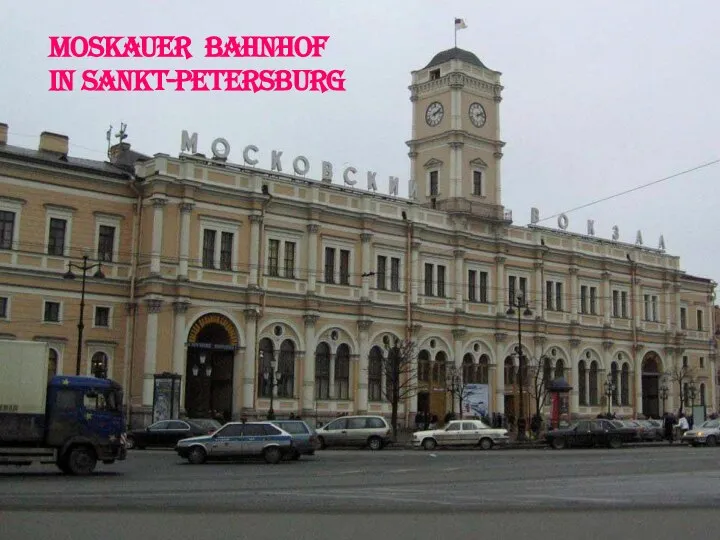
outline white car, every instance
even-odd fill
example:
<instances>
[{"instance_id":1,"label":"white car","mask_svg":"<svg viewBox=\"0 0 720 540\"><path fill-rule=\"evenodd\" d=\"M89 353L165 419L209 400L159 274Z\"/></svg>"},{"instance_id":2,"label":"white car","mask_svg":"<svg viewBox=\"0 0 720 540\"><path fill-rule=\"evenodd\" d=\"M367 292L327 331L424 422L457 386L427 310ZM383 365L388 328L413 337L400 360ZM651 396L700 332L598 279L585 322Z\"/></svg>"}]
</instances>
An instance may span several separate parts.
<instances>
[{"instance_id":1,"label":"white car","mask_svg":"<svg viewBox=\"0 0 720 540\"><path fill-rule=\"evenodd\" d=\"M456 420L448 423L446 427L439 429L414 432L413 437L413 447L422 447L426 450L432 450L439 446L478 446L484 450L490 449L496 445L506 444L509 440L507 429L492 428L479 420Z\"/></svg>"}]
</instances>

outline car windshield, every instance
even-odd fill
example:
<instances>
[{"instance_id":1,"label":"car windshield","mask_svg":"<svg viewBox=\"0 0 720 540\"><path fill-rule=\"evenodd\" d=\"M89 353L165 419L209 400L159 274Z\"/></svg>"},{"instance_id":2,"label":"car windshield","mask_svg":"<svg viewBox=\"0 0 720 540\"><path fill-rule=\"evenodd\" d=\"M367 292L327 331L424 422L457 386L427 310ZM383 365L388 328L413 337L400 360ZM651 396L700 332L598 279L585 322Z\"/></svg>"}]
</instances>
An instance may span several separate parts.
<instances>
[{"instance_id":1,"label":"car windshield","mask_svg":"<svg viewBox=\"0 0 720 540\"><path fill-rule=\"evenodd\" d=\"M712 419L714 420L709 420L700 425L699 427L707 429L718 428L720 425L720 420L716 419Z\"/></svg>"}]
</instances>

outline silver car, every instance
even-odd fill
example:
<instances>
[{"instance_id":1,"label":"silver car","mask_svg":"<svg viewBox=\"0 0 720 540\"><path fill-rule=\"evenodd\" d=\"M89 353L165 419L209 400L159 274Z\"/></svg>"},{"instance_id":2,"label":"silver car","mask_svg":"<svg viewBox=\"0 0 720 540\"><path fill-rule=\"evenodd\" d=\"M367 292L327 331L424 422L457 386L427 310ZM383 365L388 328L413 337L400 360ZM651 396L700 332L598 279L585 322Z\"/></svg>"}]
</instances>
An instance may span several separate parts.
<instances>
[{"instance_id":1,"label":"silver car","mask_svg":"<svg viewBox=\"0 0 720 540\"><path fill-rule=\"evenodd\" d=\"M213 434L183 439L178 442L175 449L179 456L186 459L192 464L201 464L211 459L224 459L253 456L262 456L267 463L277 464L284 457L293 453L292 436L285 431L269 422L232 422L226 424Z\"/></svg>"},{"instance_id":2,"label":"silver car","mask_svg":"<svg viewBox=\"0 0 720 540\"><path fill-rule=\"evenodd\" d=\"M681 438L681 442L689 444L693 446L703 445L712 446L716 446L720 440L720 419L714 419L712 420L708 420L691 430L686 431Z\"/></svg>"},{"instance_id":3,"label":"silver car","mask_svg":"<svg viewBox=\"0 0 720 540\"><path fill-rule=\"evenodd\" d=\"M477 446L486 451L497 445L503 445L509 443L508 430L499 428L492 428L479 420L458 420L449 422L447 426L441 429L413 432L413 447L423 447L426 450L432 450L439 446L453 447L458 446Z\"/></svg>"},{"instance_id":4,"label":"silver car","mask_svg":"<svg viewBox=\"0 0 720 540\"><path fill-rule=\"evenodd\" d=\"M316 431L318 443L321 449L333 446L357 446L362 447L367 446L372 450L380 450L391 441L391 428L387 421L381 416L345 416L330 422Z\"/></svg>"}]
</instances>

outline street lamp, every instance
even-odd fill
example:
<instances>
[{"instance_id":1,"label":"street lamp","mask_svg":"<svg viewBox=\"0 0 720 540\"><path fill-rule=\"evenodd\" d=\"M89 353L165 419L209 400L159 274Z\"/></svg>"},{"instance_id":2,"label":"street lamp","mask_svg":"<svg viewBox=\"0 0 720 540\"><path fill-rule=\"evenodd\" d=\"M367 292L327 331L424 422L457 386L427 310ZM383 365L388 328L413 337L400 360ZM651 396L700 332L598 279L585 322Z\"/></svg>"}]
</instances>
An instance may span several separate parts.
<instances>
[{"instance_id":1,"label":"street lamp","mask_svg":"<svg viewBox=\"0 0 720 540\"><path fill-rule=\"evenodd\" d=\"M607 411L608 417L611 416L611 407L612 397L614 394L616 388L615 384L613 380L612 374L608 374L606 381L604 384L604 391L607 401Z\"/></svg>"},{"instance_id":2,"label":"street lamp","mask_svg":"<svg viewBox=\"0 0 720 540\"><path fill-rule=\"evenodd\" d=\"M201 351L198 355L198 363L193 364L191 369L193 377L203 377L203 375L209 378L212 374L212 366L210 362L207 362L207 352ZM201 401L203 396L203 392L205 384L202 380L199 380L195 386L196 390L195 395L196 414L203 414L209 411L212 406L212 396L208 400L208 410L200 411ZM209 416L213 416L212 411ZM212 387L210 392L212 395Z\"/></svg>"},{"instance_id":3,"label":"street lamp","mask_svg":"<svg viewBox=\"0 0 720 540\"><path fill-rule=\"evenodd\" d=\"M193 365L192 370L193 376L198 376L198 375L202 366L206 376L209 377L212 375L212 366L209 362L206 366L207 353L202 351L199 355L199 365L197 364Z\"/></svg>"},{"instance_id":4,"label":"street lamp","mask_svg":"<svg viewBox=\"0 0 720 540\"><path fill-rule=\"evenodd\" d=\"M84 325L83 321L84 315L84 303L86 283L86 277L88 272L96 268L97 270L92 277L103 280L105 276L102 271L102 266L100 262L89 265L89 257L84 254L82 265L70 262L68 262L68 271L63 275L64 279L75 279L75 274L71 271L74 268L82 272L82 278L81 297L79 322L77 326L78 330L78 337L76 363L76 375L80 375L82 340Z\"/></svg>"},{"instance_id":5,"label":"street lamp","mask_svg":"<svg viewBox=\"0 0 720 540\"><path fill-rule=\"evenodd\" d=\"M274 405L274 397L275 389L282 378L282 373L277 371L277 360L273 357L270 361L270 369L263 372L263 379L270 384L270 403L268 413L268 420L275 420Z\"/></svg>"},{"instance_id":6,"label":"street lamp","mask_svg":"<svg viewBox=\"0 0 720 540\"><path fill-rule=\"evenodd\" d=\"M665 379L663 379L662 384L660 388L660 397L662 401L663 407L663 415L667 414L666 413L666 402L668 398L669 393L669 389L668 387Z\"/></svg>"},{"instance_id":7,"label":"street lamp","mask_svg":"<svg viewBox=\"0 0 720 540\"><path fill-rule=\"evenodd\" d=\"M511 299L507 313L508 316L515 316L515 307L517 310L518 332L518 346L516 347L519 363L518 375L519 397L519 408L520 412L518 420L518 440L525 440L525 431L527 424L524 411L523 396L523 386L525 374L524 365L525 356L522 353L522 315L527 317L532 316L532 312L529 308L529 305L525 299L522 292L515 297Z\"/></svg>"}]
</instances>

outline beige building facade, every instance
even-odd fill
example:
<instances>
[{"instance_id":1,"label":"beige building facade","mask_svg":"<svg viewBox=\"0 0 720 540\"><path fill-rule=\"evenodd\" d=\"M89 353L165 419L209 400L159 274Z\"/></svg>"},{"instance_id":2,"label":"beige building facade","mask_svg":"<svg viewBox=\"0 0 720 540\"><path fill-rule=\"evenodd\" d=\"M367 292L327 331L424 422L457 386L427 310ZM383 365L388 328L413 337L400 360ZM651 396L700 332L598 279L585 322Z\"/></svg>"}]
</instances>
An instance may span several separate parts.
<instances>
[{"instance_id":1,"label":"beige building facade","mask_svg":"<svg viewBox=\"0 0 720 540\"><path fill-rule=\"evenodd\" d=\"M411 425L417 410L442 415L456 407L447 393L447 376L456 365L467 381L489 385L489 411L512 416L519 414L517 378L519 328L524 355L570 383L569 413L574 417L593 416L608 409L604 383L612 381L610 407L620 416L656 416L679 407L680 384L669 375L686 366L697 386L697 400L713 413L717 408L714 282L682 272L679 258L657 249L537 226L517 226L502 204L500 110L503 89L499 75L466 50L450 49L435 56L427 66L411 74L412 136L408 142L412 176L409 199L358 189L342 183L256 168L255 147L244 148L245 164L230 163L218 147L213 158L195 152L141 156L123 141L110 149L108 163L68 157L68 137L43 132L38 150L9 145L7 125L0 127L0 338L47 341L51 347L51 370L64 374L76 373L82 272L74 268L75 280L64 279L70 263L100 265L104 278L95 277L96 267L87 272L79 373L113 378L124 385L134 425L150 422L156 373L173 373L182 376L181 406L190 416L219 411L231 418L263 416L272 404L278 415L296 414L323 419L347 413L390 413L381 361L388 341L407 338L415 344L418 392L401 403L401 419ZM506 312L519 293L528 305L529 316L509 317ZM531 413L532 396L524 395L525 414ZM669 392L664 400L661 390L665 376ZM193 146L185 133L182 146Z\"/></svg>"}]
</instances>

